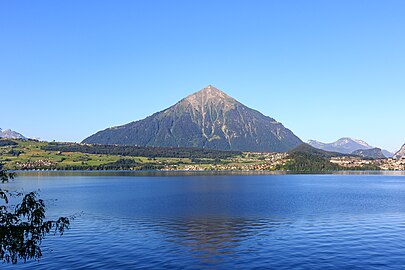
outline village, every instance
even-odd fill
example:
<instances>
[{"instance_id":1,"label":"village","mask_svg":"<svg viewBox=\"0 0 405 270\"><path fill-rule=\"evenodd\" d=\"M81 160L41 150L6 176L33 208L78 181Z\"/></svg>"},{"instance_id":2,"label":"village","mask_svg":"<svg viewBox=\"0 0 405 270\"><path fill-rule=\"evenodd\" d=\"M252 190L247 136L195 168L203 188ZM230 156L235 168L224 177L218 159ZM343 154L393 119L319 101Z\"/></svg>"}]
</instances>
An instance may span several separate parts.
<instances>
[{"instance_id":1,"label":"village","mask_svg":"<svg viewBox=\"0 0 405 270\"><path fill-rule=\"evenodd\" d=\"M362 167L375 167L376 169L388 171L401 171L405 170L405 156L397 159L392 158L380 159L367 159L359 157L344 156L342 157L334 157L330 159L330 162L346 168L351 169Z\"/></svg>"}]
</instances>

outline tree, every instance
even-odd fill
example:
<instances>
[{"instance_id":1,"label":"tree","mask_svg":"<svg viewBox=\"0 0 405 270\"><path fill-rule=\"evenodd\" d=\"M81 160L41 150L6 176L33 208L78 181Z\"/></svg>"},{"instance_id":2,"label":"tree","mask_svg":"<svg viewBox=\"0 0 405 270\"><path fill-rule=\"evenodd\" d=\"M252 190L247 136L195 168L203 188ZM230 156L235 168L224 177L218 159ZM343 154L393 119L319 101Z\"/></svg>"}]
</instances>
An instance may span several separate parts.
<instances>
[{"instance_id":1,"label":"tree","mask_svg":"<svg viewBox=\"0 0 405 270\"><path fill-rule=\"evenodd\" d=\"M20 260L26 261L32 259L40 260L42 254L40 246L44 237L50 233L58 234L62 235L65 230L69 229L70 221L68 217L61 217L56 220L46 220L45 213L45 202L40 198L36 192L31 192L27 194L15 194L0 188L0 258L3 262L16 264ZM7 171L3 169L3 166L0 162L0 178L2 183L6 182L15 177L15 174ZM21 204L13 205L9 205L9 196L22 196Z\"/></svg>"}]
</instances>

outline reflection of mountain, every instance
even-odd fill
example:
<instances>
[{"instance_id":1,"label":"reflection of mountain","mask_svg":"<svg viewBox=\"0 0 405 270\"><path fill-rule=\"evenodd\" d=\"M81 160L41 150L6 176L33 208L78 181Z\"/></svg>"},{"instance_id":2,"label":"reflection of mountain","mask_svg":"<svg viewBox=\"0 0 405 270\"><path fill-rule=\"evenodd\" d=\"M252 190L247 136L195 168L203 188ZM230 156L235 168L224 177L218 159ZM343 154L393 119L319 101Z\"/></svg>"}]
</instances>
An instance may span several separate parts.
<instances>
[{"instance_id":1,"label":"reflection of mountain","mask_svg":"<svg viewBox=\"0 0 405 270\"><path fill-rule=\"evenodd\" d=\"M239 247L242 241L249 240L259 240L258 236L269 235L281 226L285 226L286 220L257 219L235 218L198 218L194 219L185 219L171 220L171 222L165 223L165 231L168 235L168 239L175 244L185 247L191 251L188 252L205 263L215 263L220 261L224 258L223 255L231 256L236 254L238 245Z\"/></svg>"}]
</instances>

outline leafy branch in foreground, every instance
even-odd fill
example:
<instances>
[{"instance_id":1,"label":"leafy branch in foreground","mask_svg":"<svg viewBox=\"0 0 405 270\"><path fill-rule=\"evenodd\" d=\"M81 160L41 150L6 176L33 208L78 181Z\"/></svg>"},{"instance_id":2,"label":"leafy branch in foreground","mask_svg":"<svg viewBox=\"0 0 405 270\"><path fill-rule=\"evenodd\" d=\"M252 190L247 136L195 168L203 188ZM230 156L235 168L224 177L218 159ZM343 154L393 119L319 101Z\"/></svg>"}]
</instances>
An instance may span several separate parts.
<instances>
[{"instance_id":1,"label":"leafy branch in foreground","mask_svg":"<svg viewBox=\"0 0 405 270\"><path fill-rule=\"evenodd\" d=\"M3 165L4 164L0 163L0 181L3 183L9 181L10 179L14 179L15 175L15 173L11 173L5 170L3 170Z\"/></svg>"},{"instance_id":2,"label":"leafy branch in foreground","mask_svg":"<svg viewBox=\"0 0 405 270\"><path fill-rule=\"evenodd\" d=\"M37 192L31 192L23 196L21 203L14 206L9 206L9 197L14 195L6 190L0 189L0 259L4 262L16 264L20 260L26 261L30 259L34 259L39 260L42 255L40 246L44 237L51 232L62 235L65 230L69 229L70 221L68 217L61 217L56 220L46 220L45 213L46 210L44 201L38 198ZM2 183L6 182L15 177L15 175L4 170L0 162L0 178ZM17 193L17 196L22 195Z\"/></svg>"}]
</instances>

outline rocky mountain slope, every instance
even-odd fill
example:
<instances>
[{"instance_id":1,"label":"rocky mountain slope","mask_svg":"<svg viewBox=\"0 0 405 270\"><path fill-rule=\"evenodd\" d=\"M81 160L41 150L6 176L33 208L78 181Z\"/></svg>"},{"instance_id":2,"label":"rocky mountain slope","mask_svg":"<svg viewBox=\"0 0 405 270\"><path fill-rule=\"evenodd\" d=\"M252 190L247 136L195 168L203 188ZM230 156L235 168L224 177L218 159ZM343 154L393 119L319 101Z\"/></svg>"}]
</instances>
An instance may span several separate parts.
<instances>
[{"instance_id":1,"label":"rocky mountain slope","mask_svg":"<svg viewBox=\"0 0 405 270\"><path fill-rule=\"evenodd\" d=\"M223 150L234 150L258 152L285 152L303 143L300 139L276 120L246 106L214 87L210 85L205 88L183 99L169 108L154 114L142 120L133 122L122 126L113 127L99 132L85 139L82 143L97 144L111 144L153 146L192 147Z\"/></svg>"},{"instance_id":2,"label":"rocky mountain slope","mask_svg":"<svg viewBox=\"0 0 405 270\"><path fill-rule=\"evenodd\" d=\"M385 156L380 148L374 148L370 149L363 149L357 150L351 153L354 155L360 156L366 158L379 159L383 159L387 157Z\"/></svg>"},{"instance_id":3,"label":"rocky mountain slope","mask_svg":"<svg viewBox=\"0 0 405 270\"><path fill-rule=\"evenodd\" d=\"M403 157L405 157L405 144L404 144L399 151L395 153L394 158L398 158L396 159Z\"/></svg>"},{"instance_id":4,"label":"rocky mountain slope","mask_svg":"<svg viewBox=\"0 0 405 270\"><path fill-rule=\"evenodd\" d=\"M0 128L0 138L17 139L26 139L26 137L21 134L10 129L6 129L4 130Z\"/></svg>"}]
</instances>

